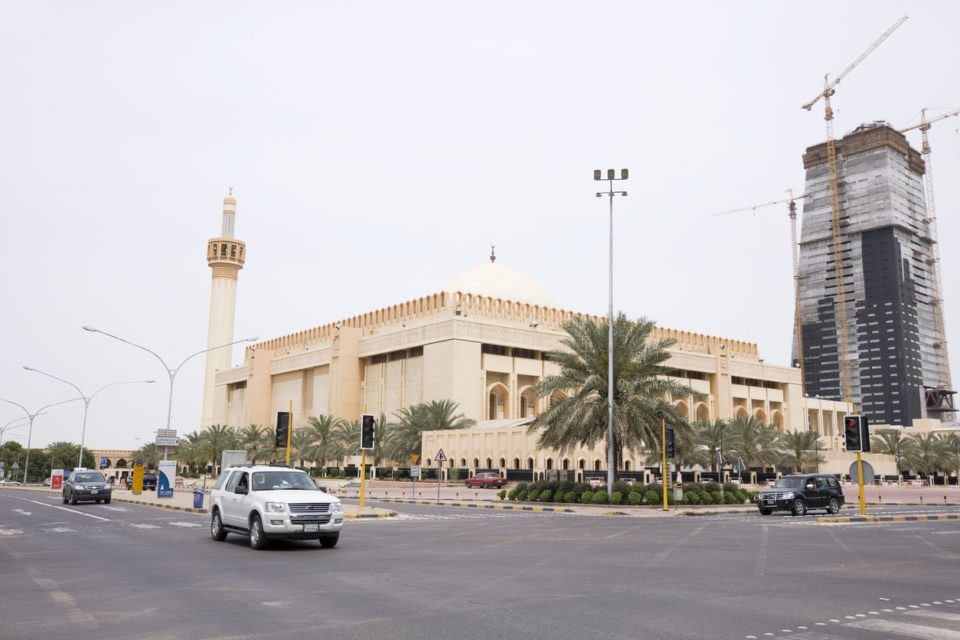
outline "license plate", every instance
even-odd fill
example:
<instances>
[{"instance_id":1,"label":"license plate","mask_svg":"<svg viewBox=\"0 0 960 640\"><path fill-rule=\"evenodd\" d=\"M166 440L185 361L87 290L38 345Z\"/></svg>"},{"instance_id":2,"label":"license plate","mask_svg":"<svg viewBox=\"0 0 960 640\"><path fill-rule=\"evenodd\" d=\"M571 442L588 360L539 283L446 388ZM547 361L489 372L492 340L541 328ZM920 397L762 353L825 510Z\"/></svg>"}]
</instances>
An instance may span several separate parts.
<instances>
[{"instance_id":1,"label":"license plate","mask_svg":"<svg viewBox=\"0 0 960 640\"><path fill-rule=\"evenodd\" d=\"M98 493L98 489L94 489L96 488L92 489L91 488L91 493L94 494Z\"/></svg>"},{"instance_id":2,"label":"license plate","mask_svg":"<svg viewBox=\"0 0 960 640\"><path fill-rule=\"evenodd\" d=\"M772 505L776 503L776 501L771 499L765 499L764 501L763 499L763 504L770 505Z\"/></svg>"},{"instance_id":3,"label":"license plate","mask_svg":"<svg viewBox=\"0 0 960 640\"><path fill-rule=\"evenodd\" d=\"M314 523L303 524L304 532L318 532L319 528L318 524Z\"/></svg>"}]
</instances>

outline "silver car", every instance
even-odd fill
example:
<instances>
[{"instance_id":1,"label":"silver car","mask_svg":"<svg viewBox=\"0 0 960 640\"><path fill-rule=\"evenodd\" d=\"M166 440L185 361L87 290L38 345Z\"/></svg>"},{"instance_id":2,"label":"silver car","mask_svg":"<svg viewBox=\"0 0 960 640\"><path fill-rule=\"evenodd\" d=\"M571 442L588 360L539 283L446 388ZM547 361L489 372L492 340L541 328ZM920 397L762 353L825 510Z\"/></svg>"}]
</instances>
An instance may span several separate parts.
<instances>
[{"instance_id":1,"label":"silver car","mask_svg":"<svg viewBox=\"0 0 960 640\"><path fill-rule=\"evenodd\" d=\"M112 496L112 488L104 476L99 471L83 470L75 470L63 483L62 495L63 503L76 504L80 501L89 501L110 504Z\"/></svg>"}]
</instances>

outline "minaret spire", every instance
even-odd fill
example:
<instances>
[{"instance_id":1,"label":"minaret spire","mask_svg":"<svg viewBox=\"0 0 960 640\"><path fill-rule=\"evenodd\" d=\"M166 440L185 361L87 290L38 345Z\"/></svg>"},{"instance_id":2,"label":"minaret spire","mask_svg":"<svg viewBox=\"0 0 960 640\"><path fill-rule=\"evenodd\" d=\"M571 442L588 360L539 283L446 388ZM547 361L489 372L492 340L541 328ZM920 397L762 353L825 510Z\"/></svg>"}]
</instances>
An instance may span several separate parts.
<instances>
[{"instance_id":1,"label":"minaret spire","mask_svg":"<svg viewBox=\"0 0 960 640\"><path fill-rule=\"evenodd\" d=\"M221 236L208 240L207 261L212 270L212 277L207 348L212 350L207 353L206 361L202 415L200 428L205 429L216 422L213 413L215 377L217 371L227 371L232 365L232 348L215 349L234 341L234 328L237 284L239 271L245 263L245 243L234 238L236 211L236 200L232 195L232 186L223 201Z\"/></svg>"}]
</instances>

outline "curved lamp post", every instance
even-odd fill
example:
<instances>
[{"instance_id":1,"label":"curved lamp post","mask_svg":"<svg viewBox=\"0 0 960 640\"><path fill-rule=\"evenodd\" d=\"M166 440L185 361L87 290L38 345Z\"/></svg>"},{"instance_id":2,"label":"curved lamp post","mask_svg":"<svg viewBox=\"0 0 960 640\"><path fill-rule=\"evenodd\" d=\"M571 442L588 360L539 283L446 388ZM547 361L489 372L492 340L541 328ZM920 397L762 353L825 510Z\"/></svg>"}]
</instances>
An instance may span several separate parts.
<instances>
[{"instance_id":1,"label":"curved lamp post","mask_svg":"<svg viewBox=\"0 0 960 640\"><path fill-rule=\"evenodd\" d=\"M0 397L0 400L19 407L24 410L29 421L28 439L23 477L23 483L26 484L29 465L30 450L32 437L32 431L33 423L36 417L43 414L43 410L50 407L68 403L82 398L74 398L46 405L31 413L27 408L20 404Z\"/></svg>"},{"instance_id":2,"label":"curved lamp post","mask_svg":"<svg viewBox=\"0 0 960 640\"><path fill-rule=\"evenodd\" d=\"M2 427L0 427L0 451L2 451L2 447L4 435L7 431L22 428L25 424L14 424L20 422L26 422L27 418L23 417L21 418L17 418L7 423Z\"/></svg>"},{"instance_id":3,"label":"curved lamp post","mask_svg":"<svg viewBox=\"0 0 960 640\"><path fill-rule=\"evenodd\" d=\"M258 337L253 337L237 340L226 344L208 348L189 355L175 368L170 368L164 360L155 352L145 347L96 328L88 326L82 326L83 329L90 332L99 333L148 352L158 359L164 367L169 377L169 387L168 408L166 424L166 428L170 429L172 414L172 407L174 380L177 374L184 364L194 357L214 350L245 342L254 342L258 340ZM164 460L167 460L167 448L164 446Z\"/></svg>"},{"instance_id":4,"label":"curved lamp post","mask_svg":"<svg viewBox=\"0 0 960 640\"><path fill-rule=\"evenodd\" d=\"M80 393L80 399L84 401L85 406L84 410L83 423L80 444L80 449L78 457L77 467L82 467L82 455L84 447L86 426L89 407L91 400L100 392L107 388L124 384L145 383L152 383L156 381L152 380L137 380L116 382L108 384L98 389L88 396L76 385L66 380L35 368L24 365L24 370L35 372L62 382L68 384Z\"/></svg>"}]
</instances>

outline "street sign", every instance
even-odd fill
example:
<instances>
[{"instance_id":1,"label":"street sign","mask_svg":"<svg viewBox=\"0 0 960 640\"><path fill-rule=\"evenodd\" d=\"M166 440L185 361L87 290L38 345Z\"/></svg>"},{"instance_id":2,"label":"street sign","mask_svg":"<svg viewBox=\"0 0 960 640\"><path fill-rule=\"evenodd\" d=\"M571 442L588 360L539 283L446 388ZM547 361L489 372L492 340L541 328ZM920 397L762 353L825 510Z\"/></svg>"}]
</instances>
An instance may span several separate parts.
<instances>
[{"instance_id":1,"label":"street sign","mask_svg":"<svg viewBox=\"0 0 960 640\"><path fill-rule=\"evenodd\" d=\"M170 446L175 447L179 445L179 438L175 437L161 436L156 436L156 446Z\"/></svg>"},{"instance_id":2,"label":"street sign","mask_svg":"<svg viewBox=\"0 0 960 640\"><path fill-rule=\"evenodd\" d=\"M862 461L863 475L864 477L863 484L870 484L875 479L875 472L872 466L866 461ZM859 480L859 476L857 468L857 462L852 462L849 473L851 478L851 482L858 484L860 484Z\"/></svg>"},{"instance_id":3,"label":"street sign","mask_svg":"<svg viewBox=\"0 0 960 640\"><path fill-rule=\"evenodd\" d=\"M435 454L434 460L439 463L445 462L447 459L442 449L440 449L436 455Z\"/></svg>"},{"instance_id":4,"label":"street sign","mask_svg":"<svg viewBox=\"0 0 960 640\"><path fill-rule=\"evenodd\" d=\"M157 429L156 433L158 437L177 437L177 430L173 429Z\"/></svg>"},{"instance_id":5,"label":"street sign","mask_svg":"<svg viewBox=\"0 0 960 640\"><path fill-rule=\"evenodd\" d=\"M418 454L412 454L411 458L414 465L418 464L420 455Z\"/></svg>"},{"instance_id":6,"label":"street sign","mask_svg":"<svg viewBox=\"0 0 960 640\"><path fill-rule=\"evenodd\" d=\"M416 479L420 478L420 466L418 465L413 465L410 470L410 474L412 479Z\"/></svg>"}]
</instances>

